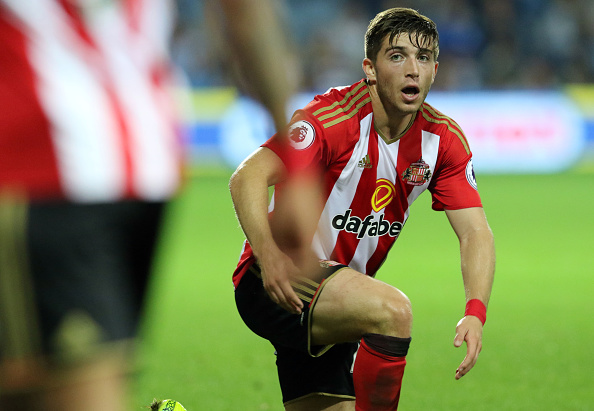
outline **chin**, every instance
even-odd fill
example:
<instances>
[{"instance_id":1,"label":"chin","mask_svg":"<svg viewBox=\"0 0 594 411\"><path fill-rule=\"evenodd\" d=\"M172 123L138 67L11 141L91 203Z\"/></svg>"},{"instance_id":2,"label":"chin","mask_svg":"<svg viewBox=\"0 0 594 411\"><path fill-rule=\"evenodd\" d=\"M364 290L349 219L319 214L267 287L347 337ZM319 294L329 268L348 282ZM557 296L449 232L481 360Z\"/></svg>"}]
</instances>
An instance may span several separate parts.
<instances>
[{"instance_id":1,"label":"chin","mask_svg":"<svg viewBox=\"0 0 594 411\"><path fill-rule=\"evenodd\" d=\"M405 115L412 114L416 113L420 108L424 100L421 100L418 102L406 104L403 104L398 107L399 111Z\"/></svg>"}]
</instances>

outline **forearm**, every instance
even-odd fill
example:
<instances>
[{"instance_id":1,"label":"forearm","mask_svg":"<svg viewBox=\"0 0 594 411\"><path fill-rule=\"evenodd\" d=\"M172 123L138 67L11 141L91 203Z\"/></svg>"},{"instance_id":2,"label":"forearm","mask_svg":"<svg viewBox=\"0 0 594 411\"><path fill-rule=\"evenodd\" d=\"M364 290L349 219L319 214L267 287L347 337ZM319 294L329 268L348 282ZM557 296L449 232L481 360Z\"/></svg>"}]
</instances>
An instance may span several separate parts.
<instances>
[{"instance_id":1,"label":"forearm","mask_svg":"<svg viewBox=\"0 0 594 411\"><path fill-rule=\"evenodd\" d=\"M487 307L490 297L494 278L495 262L495 252L493 235L490 228L486 227L469 232L460 239L461 266L466 297L467 301L474 299L480 299Z\"/></svg>"},{"instance_id":2,"label":"forearm","mask_svg":"<svg viewBox=\"0 0 594 411\"><path fill-rule=\"evenodd\" d=\"M274 238L268 216L268 187L277 183L284 177L286 171L279 157L270 150L261 148L244 161L230 179L230 190L237 217L256 257L259 261L262 275L263 285L271 299L285 309L296 314L300 314L303 304L290 285L289 277L296 274L297 268L290 258L281 251Z\"/></svg>"},{"instance_id":3,"label":"forearm","mask_svg":"<svg viewBox=\"0 0 594 411\"><path fill-rule=\"evenodd\" d=\"M278 183L285 173L284 165L278 156L268 149L260 148L244 161L233 174L230 180L229 187L237 218L257 258L270 251L276 251L276 247L268 217L268 187Z\"/></svg>"},{"instance_id":4,"label":"forearm","mask_svg":"<svg viewBox=\"0 0 594 411\"><path fill-rule=\"evenodd\" d=\"M274 243L271 230L268 221L267 205L268 201L268 188L265 182L253 176L248 172L243 172L239 170L232 175L229 185L232 199L237 218L244 233L254 253L257 257L261 255L265 249L271 247Z\"/></svg>"},{"instance_id":5,"label":"forearm","mask_svg":"<svg viewBox=\"0 0 594 411\"><path fill-rule=\"evenodd\" d=\"M467 343L467 353L463 361L456 371L456 379L459 379L472 369L478 358L482 345L481 341L483 325L485 320L484 308L468 302L475 299L482 301L485 307L488 305L494 278L495 254L493 234L487 222L483 209L479 207L445 211L449 220L460 241L461 261L461 266L467 303L465 316L459 321L456 327L456 335L454 341L454 346L459 347L465 342Z\"/></svg>"}]
</instances>

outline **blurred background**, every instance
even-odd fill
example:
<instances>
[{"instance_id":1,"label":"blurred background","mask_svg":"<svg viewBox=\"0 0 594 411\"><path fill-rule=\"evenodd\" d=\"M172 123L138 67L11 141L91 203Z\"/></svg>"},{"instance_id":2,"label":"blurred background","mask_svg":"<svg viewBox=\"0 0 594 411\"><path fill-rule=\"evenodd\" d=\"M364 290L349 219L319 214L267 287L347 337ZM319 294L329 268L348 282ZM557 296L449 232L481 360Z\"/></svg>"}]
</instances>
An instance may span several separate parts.
<instances>
[{"instance_id":1,"label":"blurred background","mask_svg":"<svg viewBox=\"0 0 594 411\"><path fill-rule=\"evenodd\" d=\"M438 90L465 90L556 87L569 83L594 83L594 8L591 0L453 0L449 1L433 0L400 1L372 0L286 0L278 2L279 11L291 36L299 62L305 73L301 86L306 90L323 90L338 84L350 84L360 79L363 54L363 37L369 21L380 11L392 7L411 7L428 16L436 22L440 35L442 66L434 87ZM174 46L175 59L188 73L192 85L198 87L225 86L229 84L229 70L217 52L208 23L202 1L178 0L180 15Z\"/></svg>"},{"instance_id":2,"label":"blurred background","mask_svg":"<svg viewBox=\"0 0 594 411\"><path fill-rule=\"evenodd\" d=\"M291 40L295 61L301 72L299 92L286 110L288 116L309 101L313 95L332 87L351 84L363 78L361 63L364 56L364 35L368 22L376 13L390 7L403 6L415 8L436 22L440 35L439 71L428 102L458 122L464 129L474 151L477 171L496 173L507 172L554 172L574 167L590 168L594 135L594 10L592 0L419 0L415 1L357 0L288 0L277 2L278 10ZM179 18L173 41L173 58L186 75L187 94L184 123L192 157L199 164L224 164L233 167L274 132L272 122L265 112L239 89L230 86L236 79L233 60L212 26L209 8L203 1L178 0Z\"/></svg>"}]
</instances>

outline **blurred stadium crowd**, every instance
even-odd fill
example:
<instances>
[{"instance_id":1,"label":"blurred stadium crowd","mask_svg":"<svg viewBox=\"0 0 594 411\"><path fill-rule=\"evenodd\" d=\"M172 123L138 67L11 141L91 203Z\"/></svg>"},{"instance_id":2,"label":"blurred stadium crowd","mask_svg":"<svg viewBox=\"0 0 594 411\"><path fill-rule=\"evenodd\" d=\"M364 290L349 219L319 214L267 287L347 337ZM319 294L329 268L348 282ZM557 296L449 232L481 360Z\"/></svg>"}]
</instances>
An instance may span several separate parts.
<instances>
[{"instance_id":1,"label":"blurred stadium crowd","mask_svg":"<svg viewBox=\"0 0 594 411\"><path fill-rule=\"evenodd\" d=\"M416 9L434 20L440 33L440 66L434 89L443 90L514 89L548 89L567 84L594 83L594 9L592 0L399 0L278 0L279 12L288 31L295 56L295 64L299 64L303 75L299 85L302 90L323 91L332 86L352 84L362 78L363 38L368 22L378 12L391 7L404 6ZM232 62L211 26L217 20L209 18L209 9L203 0L178 0L179 18L173 44L174 59L186 73L193 87L229 86L234 71Z\"/></svg>"}]
</instances>

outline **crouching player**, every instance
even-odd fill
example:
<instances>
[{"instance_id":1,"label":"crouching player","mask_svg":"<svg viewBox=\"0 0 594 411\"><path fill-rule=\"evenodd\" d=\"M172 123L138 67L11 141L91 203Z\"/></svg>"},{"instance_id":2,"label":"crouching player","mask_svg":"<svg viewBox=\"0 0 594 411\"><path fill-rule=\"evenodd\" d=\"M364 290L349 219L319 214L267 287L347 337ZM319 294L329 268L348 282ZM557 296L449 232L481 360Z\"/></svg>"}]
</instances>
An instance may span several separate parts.
<instances>
[{"instance_id":1,"label":"crouching player","mask_svg":"<svg viewBox=\"0 0 594 411\"><path fill-rule=\"evenodd\" d=\"M457 124L424 101L438 71L438 34L434 22L410 9L398 8L383 11L371 21L366 34L363 67L366 78L350 86L331 89L294 114L286 135L273 137L243 162L231 178L230 187L236 213L247 239L233 279L238 310L249 329L271 342L276 349L278 373L286 410L396 410L411 337L412 314L410 301L400 290L374 278L406 222L411 204L426 189L432 194L432 209L444 211L459 240L466 301L465 314L456 327L455 347L466 341L467 354L455 374L458 380L474 367L480 351L482 332L494 274L494 244L477 189L468 142ZM308 252L295 253L279 240L278 231L296 231L309 221L315 221L309 244L320 262L315 269L303 260ZM307 184L290 188L293 177L315 170L321 173L321 207L307 195L317 191ZM275 195L268 214L268 187L275 185Z\"/></svg>"}]
</instances>

